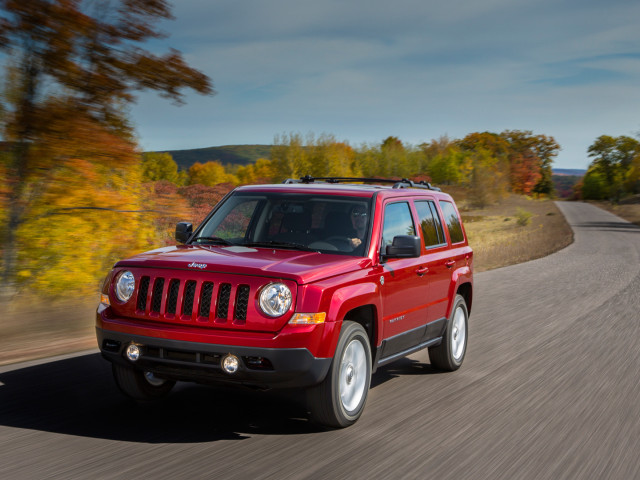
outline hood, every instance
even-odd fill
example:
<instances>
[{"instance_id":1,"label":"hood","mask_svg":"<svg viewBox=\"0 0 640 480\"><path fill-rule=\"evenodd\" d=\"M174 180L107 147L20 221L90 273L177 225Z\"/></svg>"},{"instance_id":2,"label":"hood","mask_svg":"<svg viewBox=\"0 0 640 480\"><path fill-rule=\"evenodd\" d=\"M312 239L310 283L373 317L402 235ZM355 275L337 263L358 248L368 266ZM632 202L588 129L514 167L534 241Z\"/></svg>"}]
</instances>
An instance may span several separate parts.
<instances>
[{"instance_id":1,"label":"hood","mask_svg":"<svg viewBox=\"0 0 640 480\"><path fill-rule=\"evenodd\" d=\"M300 285L361 269L371 264L369 257L356 257L305 251L237 246L218 246L180 245L178 246L161 248L140 254L117 263L117 267L130 267L176 269L247 275L291 279Z\"/></svg>"}]
</instances>

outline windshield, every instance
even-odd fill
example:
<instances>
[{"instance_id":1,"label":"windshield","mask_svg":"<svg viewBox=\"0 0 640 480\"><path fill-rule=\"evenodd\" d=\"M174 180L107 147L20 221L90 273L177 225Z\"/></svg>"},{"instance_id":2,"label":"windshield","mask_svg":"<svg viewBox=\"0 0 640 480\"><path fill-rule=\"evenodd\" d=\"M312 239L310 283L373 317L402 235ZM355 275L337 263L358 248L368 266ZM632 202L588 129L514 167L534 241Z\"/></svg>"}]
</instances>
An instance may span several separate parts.
<instances>
[{"instance_id":1,"label":"windshield","mask_svg":"<svg viewBox=\"0 0 640 480\"><path fill-rule=\"evenodd\" d=\"M371 199L358 197L301 194L238 192L229 197L205 223L191 243L206 245L240 245L256 247L284 248L363 256L366 248L371 214Z\"/></svg>"}]
</instances>

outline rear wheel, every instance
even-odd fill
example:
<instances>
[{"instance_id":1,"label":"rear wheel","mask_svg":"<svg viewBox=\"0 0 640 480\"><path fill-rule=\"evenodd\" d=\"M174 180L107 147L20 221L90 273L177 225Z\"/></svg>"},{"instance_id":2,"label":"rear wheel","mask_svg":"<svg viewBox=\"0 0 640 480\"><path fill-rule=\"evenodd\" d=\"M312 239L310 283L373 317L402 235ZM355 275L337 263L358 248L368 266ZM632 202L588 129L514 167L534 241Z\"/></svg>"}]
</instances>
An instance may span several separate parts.
<instances>
[{"instance_id":1,"label":"rear wheel","mask_svg":"<svg viewBox=\"0 0 640 480\"><path fill-rule=\"evenodd\" d=\"M457 370L462 364L466 353L468 324L468 310L464 298L460 295L456 295L450 318L448 319L446 329L441 344L437 346L429 348L429 357L432 365L440 370L449 371Z\"/></svg>"},{"instance_id":2,"label":"rear wheel","mask_svg":"<svg viewBox=\"0 0 640 480\"><path fill-rule=\"evenodd\" d=\"M371 351L367 334L360 324L350 321L344 321L332 363L325 379L318 385L309 389L307 393L312 422L332 428L342 428L353 424L361 415L365 405L370 385L371 375Z\"/></svg>"},{"instance_id":3,"label":"rear wheel","mask_svg":"<svg viewBox=\"0 0 640 480\"><path fill-rule=\"evenodd\" d=\"M175 381L163 379L155 376L152 372L145 372L137 370L117 364L112 364L113 375L118 388L127 396L134 399L143 401L159 399L167 395L175 385Z\"/></svg>"}]
</instances>

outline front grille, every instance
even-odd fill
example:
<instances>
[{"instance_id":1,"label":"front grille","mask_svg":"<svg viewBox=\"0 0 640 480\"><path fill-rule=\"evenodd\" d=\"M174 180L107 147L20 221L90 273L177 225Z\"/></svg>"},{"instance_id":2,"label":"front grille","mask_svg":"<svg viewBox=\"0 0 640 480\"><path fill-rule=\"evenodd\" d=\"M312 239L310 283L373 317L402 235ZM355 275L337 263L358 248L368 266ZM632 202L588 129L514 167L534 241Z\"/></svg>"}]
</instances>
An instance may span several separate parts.
<instances>
[{"instance_id":1,"label":"front grille","mask_svg":"<svg viewBox=\"0 0 640 480\"><path fill-rule=\"evenodd\" d=\"M244 284L236 285L224 282L201 281L199 280L143 276L140 280L136 305L137 315L148 315L155 319L162 319L182 322L193 320L200 322L214 321L223 324L232 319L234 324L242 326L246 322L252 286Z\"/></svg>"}]
</instances>

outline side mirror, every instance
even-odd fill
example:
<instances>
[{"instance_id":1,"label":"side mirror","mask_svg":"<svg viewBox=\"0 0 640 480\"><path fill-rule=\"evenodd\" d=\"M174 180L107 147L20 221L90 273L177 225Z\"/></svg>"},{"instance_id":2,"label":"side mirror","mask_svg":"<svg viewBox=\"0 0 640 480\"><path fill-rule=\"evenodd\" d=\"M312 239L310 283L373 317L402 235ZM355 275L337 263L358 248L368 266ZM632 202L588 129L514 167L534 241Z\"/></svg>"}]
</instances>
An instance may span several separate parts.
<instances>
[{"instance_id":1,"label":"side mirror","mask_svg":"<svg viewBox=\"0 0 640 480\"><path fill-rule=\"evenodd\" d=\"M180 222L176 224L175 237L176 241L183 244L187 242L193 232L193 227L191 223L185 222Z\"/></svg>"},{"instance_id":2,"label":"side mirror","mask_svg":"<svg viewBox=\"0 0 640 480\"><path fill-rule=\"evenodd\" d=\"M394 237L392 245L387 245L385 255L386 258L413 258L421 256L421 248L420 237L408 235L399 235Z\"/></svg>"}]
</instances>

